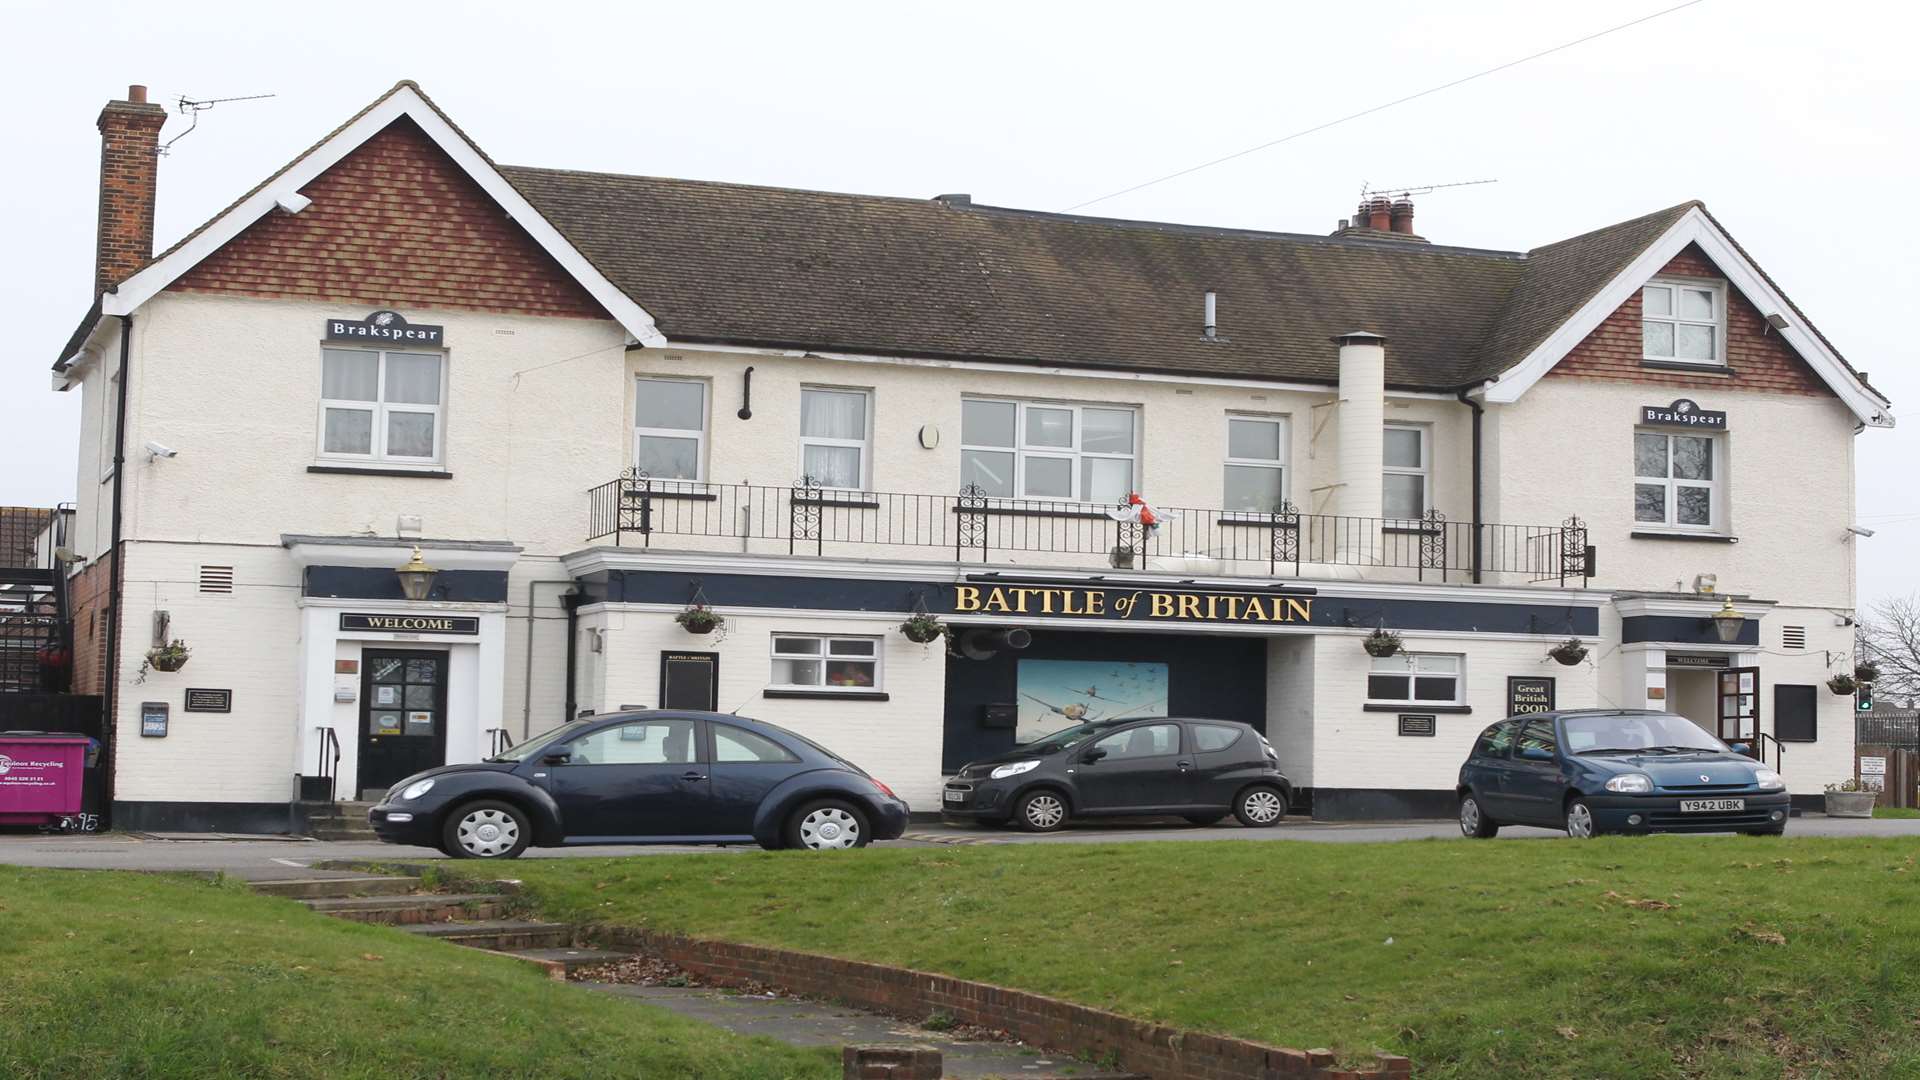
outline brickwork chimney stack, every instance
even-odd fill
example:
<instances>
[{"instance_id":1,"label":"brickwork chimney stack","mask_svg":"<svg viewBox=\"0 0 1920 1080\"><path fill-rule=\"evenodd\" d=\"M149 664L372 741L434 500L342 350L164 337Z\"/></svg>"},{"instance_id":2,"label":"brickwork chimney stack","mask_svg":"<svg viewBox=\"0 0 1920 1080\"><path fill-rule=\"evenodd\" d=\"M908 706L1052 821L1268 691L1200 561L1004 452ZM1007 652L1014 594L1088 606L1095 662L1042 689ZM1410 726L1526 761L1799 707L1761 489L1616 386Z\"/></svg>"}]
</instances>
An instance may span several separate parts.
<instances>
[{"instance_id":1,"label":"brickwork chimney stack","mask_svg":"<svg viewBox=\"0 0 1920 1080\"><path fill-rule=\"evenodd\" d=\"M1390 212L1391 231L1395 233L1413 235L1414 206L1410 197L1402 196L1392 202Z\"/></svg>"},{"instance_id":2,"label":"brickwork chimney stack","mask_svg":"<svg viewBox=\"0 0 1920 1080\"><path fill-rule=\"evenodd\" d=\"M1390 230L1391 212L1391 202L1386 196L1375 196L1369 200L1368 206L1367 227L1382 232Z\"/></svg>"},{"instance_id":3,"label":"brickwork chimney stack","mask_svg":"<svg viewBox=\"0 0 1920 1080\"><path fill-rule=\"evenodd\" d=\"M152 258L160 131L168 118L164 106L148 102L146 86L130 85L126 99L107 102L96 122L102 137L96 264L95 293L107 293L146 264Z\"/></svg>"}]
</instances>

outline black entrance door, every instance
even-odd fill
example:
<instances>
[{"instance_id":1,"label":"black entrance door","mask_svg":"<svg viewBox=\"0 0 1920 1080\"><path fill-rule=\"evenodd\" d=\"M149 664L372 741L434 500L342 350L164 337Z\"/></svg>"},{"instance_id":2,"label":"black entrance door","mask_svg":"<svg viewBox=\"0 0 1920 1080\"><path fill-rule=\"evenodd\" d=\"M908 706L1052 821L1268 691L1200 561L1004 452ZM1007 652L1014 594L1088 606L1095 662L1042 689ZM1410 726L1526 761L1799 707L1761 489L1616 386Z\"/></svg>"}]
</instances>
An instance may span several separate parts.
<instances>
[{"instance_id":1,"label":"black entrance door","mask_svg":"<svg viewBox=\"0 0 1920 1080\"><path fill-rule=\"evenodd\" d=\"M358 781L361 792L384 790L403 777L445 763L446 727L446 653L414 650L368 650L363 653Z\"/></svg>"}]
</instances>

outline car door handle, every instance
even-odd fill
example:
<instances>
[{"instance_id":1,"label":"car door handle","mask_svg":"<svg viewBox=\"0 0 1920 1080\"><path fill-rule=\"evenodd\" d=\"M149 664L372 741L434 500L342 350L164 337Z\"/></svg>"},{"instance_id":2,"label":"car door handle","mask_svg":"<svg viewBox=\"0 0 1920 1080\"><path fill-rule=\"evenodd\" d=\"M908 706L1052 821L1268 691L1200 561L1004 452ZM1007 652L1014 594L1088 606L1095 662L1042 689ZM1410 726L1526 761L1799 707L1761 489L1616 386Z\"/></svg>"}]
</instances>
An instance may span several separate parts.
<instances>
[{"instance_id":1,"label":"car door handle","mask_svg":"<svg viewBox=\"0 0 1920 1080\"><path fill-rule=\"evenodd\" d=\"M1176 763L1176 767L1182 771L1189 771L1193 768L1193 764L1189 761L1181 760Z\"/></svg>"},{"instance_id":2,"label":"car door handle","mask_svg":"<svg viewBox=\"0 0 1920 1080\"><path fill-rule=\"evenodd\" d=\"M707 779L705 775L697 771L689 771L681 774L680 780L690 782L696 782Z\"/></svg>"}]
</instances>

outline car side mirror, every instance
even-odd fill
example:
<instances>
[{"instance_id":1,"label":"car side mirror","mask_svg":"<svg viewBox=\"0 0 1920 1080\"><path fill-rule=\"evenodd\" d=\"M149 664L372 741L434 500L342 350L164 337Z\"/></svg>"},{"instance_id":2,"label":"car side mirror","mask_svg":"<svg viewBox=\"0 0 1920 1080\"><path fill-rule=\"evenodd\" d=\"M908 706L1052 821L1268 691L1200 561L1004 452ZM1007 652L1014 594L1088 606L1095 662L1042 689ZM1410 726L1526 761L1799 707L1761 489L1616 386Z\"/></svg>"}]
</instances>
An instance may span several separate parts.
<instances>
[{"instance_id":1,"label":"car side mirror","mask_svg":"<svg viewBox=\"0 0 1920 1080\"><path fill-rule=\"evenodd\" d=\"M570 762L571 758L570 752L566 751L558 751L544 754L541 759L544 764L553 765L564 764Z\"/></svg>"},{"instance_id":2,"label":"car side mirror","mask_svg":"<svg viewBox=\"0 0 1920 1080\"><path fill-rule=\"evenodd\" d=\"M1746 755L1751 755L1752 749L1750 745L1743 742L1730 743L1730 749L1736 753Z\"/></svg>"},{"instance_id":3,"label":"car side mirror","mask_svg":"<svg viewBox=\"0 0 1920 1080\"><path fill-rule=\"evenodd\" d=\"M1519 750L1519 756L1524 760L1542 762L1550 762L1554 760L1553 752L1537 747L1526 747Z\"/></svg>"},{"instance_id":4,"label":"car side mirror","mask_svg":"<svg viewBox=\"0 0 1920 1080\"><path fill-rule=\"evenodd\" d=\"M1094 747L1086 751L1082 756L1081 760L1085 763L1093 763L1099 761L1107 756L1107 752L1104 748Z\"/></svg>"}]
</instances>

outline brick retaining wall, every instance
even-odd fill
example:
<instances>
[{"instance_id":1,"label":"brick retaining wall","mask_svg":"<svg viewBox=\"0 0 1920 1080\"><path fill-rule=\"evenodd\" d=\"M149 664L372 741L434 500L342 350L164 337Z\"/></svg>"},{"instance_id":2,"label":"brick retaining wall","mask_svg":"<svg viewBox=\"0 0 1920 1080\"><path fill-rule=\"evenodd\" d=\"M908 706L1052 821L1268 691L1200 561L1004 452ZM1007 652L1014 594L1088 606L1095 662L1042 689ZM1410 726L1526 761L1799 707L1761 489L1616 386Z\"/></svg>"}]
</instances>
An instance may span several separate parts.
<instances>
[{"instance_id":1,"label":"brick retaining wall","mask_svg":"<svg viewBox=\"0 0 1920 1080\"><path fill-rule=\"evenodd\" d=\"M718 985L769 984L794 992L920 1021L938 1010L963 1023L1003 1030L1028 1043L1097 1060L1111 1057L1128 1070L1149 1074L1157 1080L1398 1080L1412 1075L1408 1058L1380 1053L1374 1070L1338 1069L1331 1051L1290 1049L1170 1027L1037 994L942 975L762 946L715 941L629 927L594 927L592 938L655 955Z\"/></svg>"}]
</instances>

